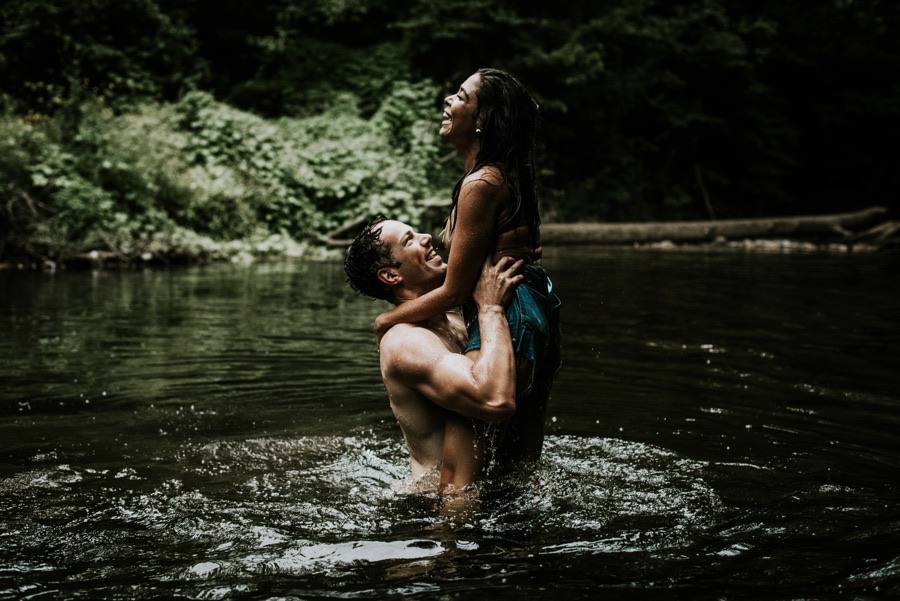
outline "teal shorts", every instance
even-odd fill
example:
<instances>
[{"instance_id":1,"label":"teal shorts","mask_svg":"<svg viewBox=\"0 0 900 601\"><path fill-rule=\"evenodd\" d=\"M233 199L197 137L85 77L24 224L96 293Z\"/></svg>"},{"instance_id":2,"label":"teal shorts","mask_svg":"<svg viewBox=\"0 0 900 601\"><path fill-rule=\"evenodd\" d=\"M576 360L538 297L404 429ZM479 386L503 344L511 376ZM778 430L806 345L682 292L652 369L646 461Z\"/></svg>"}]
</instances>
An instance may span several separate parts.
<instances>
[{"instance_id":1,"label":"teal shorts","mask_svg":"<svg viewBox=\"0 0 900 601\"><path fill-rule=\"evenodd\" d=\"M517 379L516 384L516 397L521 400L537 389L548 391L561 366L559 317L561 302L554 293L552 282L543 266L525 265L520 272L525 278L516 288L505 313L509 325L516 362ZM470 298L462 307L469 337L465 352L482 348L476 305Z\"/></svg>"}]
</instances>

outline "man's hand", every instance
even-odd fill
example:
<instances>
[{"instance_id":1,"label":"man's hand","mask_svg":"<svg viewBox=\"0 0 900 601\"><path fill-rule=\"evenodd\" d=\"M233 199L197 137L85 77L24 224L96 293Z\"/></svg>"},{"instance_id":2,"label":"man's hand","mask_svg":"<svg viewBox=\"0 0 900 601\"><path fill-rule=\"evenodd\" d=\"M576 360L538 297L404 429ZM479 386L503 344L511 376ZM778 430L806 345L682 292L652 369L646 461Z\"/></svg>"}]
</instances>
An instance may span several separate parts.
<instances>
[{"instance_id":1,"label":"man's hand","mask_svg":"<svg viewBox=\"0 0 900 601\"><path fill-rule=\"evenodd\" d=\"M499 306L502 310L509 301L516 285L522 280L524 276L516 274L523 263L521 259L514 262L511 257L502 257L496 265L492 265L490 256L483 265L481 275L472 294L474 300L480 309L492 306Z\"/></svg>"}]
</instances>

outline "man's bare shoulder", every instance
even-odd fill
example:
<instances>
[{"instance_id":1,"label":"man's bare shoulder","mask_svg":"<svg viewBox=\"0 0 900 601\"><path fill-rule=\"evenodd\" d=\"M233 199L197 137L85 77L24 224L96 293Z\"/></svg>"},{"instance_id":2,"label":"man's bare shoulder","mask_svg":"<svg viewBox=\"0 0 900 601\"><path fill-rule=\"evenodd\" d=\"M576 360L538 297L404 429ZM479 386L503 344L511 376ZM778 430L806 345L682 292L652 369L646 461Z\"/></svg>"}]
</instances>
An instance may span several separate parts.
<instances>
[{"instance_id":1,"label":"man's bare shoulder","mask_svg":"<svg viewBox=\"0 0 900 601\"><path fill-rule=\"evenodd\" d=\"M386 332L381 341L379 348L381 353L390 352L402 347L411 342L422 340L425 341L431 338L437 338L436 334L427 328L415 324L401 323L392 327Z\"/></svg>"},{"instance_id":2,"label":"man's bare shoulder","mask_svg":"<svg viewBox=\"0 0 900 601\"><path fill-rule=\"evenodd\" d=\"M398 370L402 371L418 364L424 351L430 355L444 348L443 343L434 332L418 325L402 323L394 326L383 336L379 348L382 370L388 373L394 373Z\"/></svg>"},{"instance_id":3,"label":"man's bare shoulder","mask_svg":"<svg viewBox=\"0 0 900 601\"><path fill-rule=\"evenodd\" d=\"M389 374L419 370L434 365L441 356L451 353L448 343L452 345L453 341L449 341L431 329L419 325L402 323L393 327L383 336L379 349L381 360L382 371ZM455 337L464 336L465 329L462 318L457 314L449 312L448 317L451 326L454 330Z\"/></svg>"}]
</instances>

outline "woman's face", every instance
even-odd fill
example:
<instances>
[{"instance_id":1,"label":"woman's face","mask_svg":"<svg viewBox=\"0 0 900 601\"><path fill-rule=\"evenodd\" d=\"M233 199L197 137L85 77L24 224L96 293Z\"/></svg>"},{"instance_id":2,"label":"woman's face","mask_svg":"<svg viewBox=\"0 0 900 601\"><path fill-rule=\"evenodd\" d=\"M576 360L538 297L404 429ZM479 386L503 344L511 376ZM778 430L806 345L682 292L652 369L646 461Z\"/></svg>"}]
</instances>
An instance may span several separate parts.
<instances>
[{"instance_id":1,"label":"woman's face","mask_svg":"<svg viewBox=\"0 0 900 601\"><path fill-rule=\"evenodd\" d=\"M469 77L460 87L456 93L445 98L444 119L441 124L440 133L441 138L456 145L468 143L476 139L476 125L474 117L477 107L477 97L476 93L480 85L480 75L476 73Z\"/></svg>"}]
</instances>

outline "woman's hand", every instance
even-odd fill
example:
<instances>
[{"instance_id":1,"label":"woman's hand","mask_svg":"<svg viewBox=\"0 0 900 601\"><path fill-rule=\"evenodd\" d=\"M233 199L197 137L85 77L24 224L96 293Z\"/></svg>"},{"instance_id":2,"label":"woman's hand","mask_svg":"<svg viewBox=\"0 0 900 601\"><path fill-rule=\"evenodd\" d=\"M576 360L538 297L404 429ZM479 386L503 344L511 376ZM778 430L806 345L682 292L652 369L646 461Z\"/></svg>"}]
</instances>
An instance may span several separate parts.
<instances>
[{"instance_id":1,"label":"woman's hand","mask_svg":"<svg viewBox=\"0 0 900 601\"><path fill-rule=\"evenodd\" d=\"M472 296L480 310L490 306L498 306L503 310L509 301L516 285L522 280L524 276L516 274L523 263L522 259L515 261L509 257L502 257L494 266L489 258L484 262L481 275L473 292Z\"/></svg>"}]
</instances>

